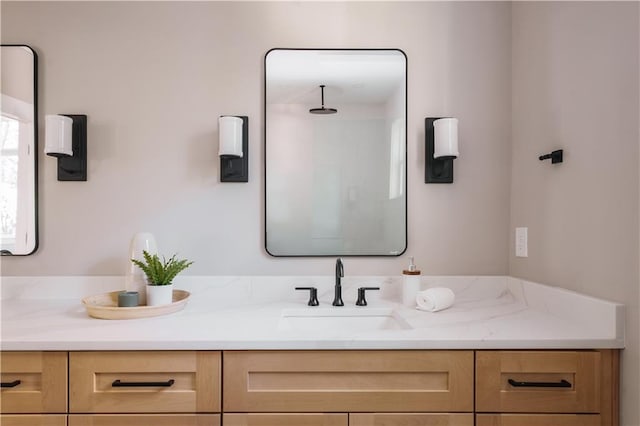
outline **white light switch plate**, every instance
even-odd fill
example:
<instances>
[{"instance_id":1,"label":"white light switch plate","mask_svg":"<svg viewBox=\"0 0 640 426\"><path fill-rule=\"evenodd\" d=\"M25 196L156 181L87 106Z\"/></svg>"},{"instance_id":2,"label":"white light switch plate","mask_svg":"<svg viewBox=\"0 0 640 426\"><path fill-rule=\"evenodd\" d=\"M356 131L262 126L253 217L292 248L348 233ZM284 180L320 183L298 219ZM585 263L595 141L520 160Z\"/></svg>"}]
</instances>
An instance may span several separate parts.
<instances>
[{"instance_id":1,"label":"white light switch plate","mask_svg":"<svg viewBox=\"0 0 640 426\"><path fill-rule=\"evenodd\" d=\"M515 229L515 253L516 257L528 257L528 227L519 227Z\"/></svg>"}]
</instances>

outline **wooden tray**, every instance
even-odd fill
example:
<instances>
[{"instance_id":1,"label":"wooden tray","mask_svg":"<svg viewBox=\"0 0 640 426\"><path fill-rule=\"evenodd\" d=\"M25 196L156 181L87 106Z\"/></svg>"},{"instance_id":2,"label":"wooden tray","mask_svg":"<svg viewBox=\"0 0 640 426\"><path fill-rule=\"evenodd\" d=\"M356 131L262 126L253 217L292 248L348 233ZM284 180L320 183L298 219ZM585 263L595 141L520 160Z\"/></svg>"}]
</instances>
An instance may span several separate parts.
<instances>
[{"instance_id":1,"label":"wooden tray","mask_svg":"<svg viewBox=\"0 0 640 426\"><path fill-rule=\"evenodd\" d=\"M187 302L190 295L188 291L173 289L173 301L171 304L156 306L118 307L117 303L119 291L112 292L99 295L89 296L82 299L89 316L102 319L131 319L153 317L173 313L183 309Z\"/></svg>"}]
</instances>

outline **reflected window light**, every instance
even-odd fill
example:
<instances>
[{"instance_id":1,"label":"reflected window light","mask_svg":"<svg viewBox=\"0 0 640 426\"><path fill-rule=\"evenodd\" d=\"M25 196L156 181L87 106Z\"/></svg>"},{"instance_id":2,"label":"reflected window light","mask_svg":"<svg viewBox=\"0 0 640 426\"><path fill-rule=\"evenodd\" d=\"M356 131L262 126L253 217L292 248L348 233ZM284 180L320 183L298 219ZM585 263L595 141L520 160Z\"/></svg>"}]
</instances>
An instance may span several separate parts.
<instances>
[{"instance_id":1,"label":"reflected window light","mask_svg":"<svg viewBox=\"0 0 640 426\"><path fill-rule=\"evenodd\" d=\"M18 157L19 135L20 124L18 120L2 113L0 117L0 237L3 247L14 247L16 240L16 230L18 199Z\"/></svg>"},{"instance_id":2,"label":"reflected window light","mask_svg":"<svg viewBox=\"0 0 640 426\"><path fill-rule=\"evenodd\" d=\"M401 197L404 193L405 156L404 123L402 119L396 119L392 124L391 128L390 149L390 159L389 194L389 199L393 199Z\"/></svg>"}]
</instances>

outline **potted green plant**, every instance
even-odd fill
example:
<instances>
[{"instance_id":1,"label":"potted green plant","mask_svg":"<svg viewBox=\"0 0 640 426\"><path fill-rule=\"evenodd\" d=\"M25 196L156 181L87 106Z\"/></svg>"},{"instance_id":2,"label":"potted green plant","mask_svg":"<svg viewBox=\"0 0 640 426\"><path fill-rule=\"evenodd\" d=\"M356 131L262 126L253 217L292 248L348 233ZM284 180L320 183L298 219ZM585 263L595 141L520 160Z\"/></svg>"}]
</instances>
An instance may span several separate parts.
<instances>
[{"instance_id":1,"label":"potted green plant","mask_svg":"<svg viewBox=\"0 0 640 426\"><path fill-rule=\"evenodd\" d=\"M194 262L183 259L176 259L176 254L167 260L164 256L160 259L157 254L150 254L146 251L143 251L144 262L136 259L130 259L133 263L142 269L146 276L148 284L146 288L147 306L154 306L168 304L172 303L173 289L173 280L177 274L190 266Z\"/></svg>"}]
</instances>

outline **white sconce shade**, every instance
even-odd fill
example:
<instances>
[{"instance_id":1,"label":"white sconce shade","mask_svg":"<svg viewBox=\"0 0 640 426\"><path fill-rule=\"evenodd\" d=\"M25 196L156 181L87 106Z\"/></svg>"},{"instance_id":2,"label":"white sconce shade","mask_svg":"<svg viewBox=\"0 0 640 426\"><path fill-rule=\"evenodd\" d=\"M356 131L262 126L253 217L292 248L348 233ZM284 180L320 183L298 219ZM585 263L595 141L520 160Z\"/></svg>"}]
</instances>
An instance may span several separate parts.
<instances>
[{"instance_id":1,"label":"white sconce shade","mask_svg":"<svg viewBox=\"0 0 640 426\"><path fill-rule=\"evenodd\" d=\"M459 156L458 145L458 119L454 118L441 118L443 119L438 119L433 122L434 130L434 158L456 158Z\"/></svg>"},{"instance_id":2,"label":"white sconce shade","mask_svg":"<svg viewBox=\"0 0 640 426\"><path fill-rule=\"evenodd\" d=\"M58 165L57 170L59 181L87 181L87 116L82 114L67 114L63 115L45 115L45 146L44 150L45 154L57 158Z\"/></svg>"},{"instance_id":3,"label":"white sconce shade","mask_svg":"<svg viewBox=\"0 0 640 426\"><path fill-rule=\"evenodd\" d=\"M243 126L243 120L241 117L233 116L221 116L219 119L219 156L224 156L243 157L243 136L242 132Z\"/></svg>"},{"instance_id":4,"label":"white sconce shade","mask_svg":"<svg viewBox=\"0 0 640 426\"><path fill-rule=\"evenodd\" d=\"M45 115L45 154L58 157L63 156L73 156L72 141L73 141L72 137L73 119L70 117L59 115Z\"/></svg>"}]
</instances>

